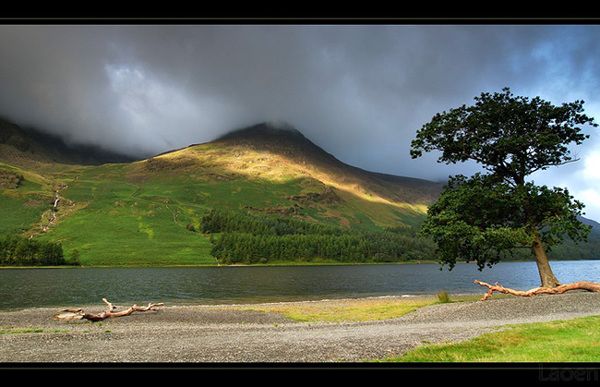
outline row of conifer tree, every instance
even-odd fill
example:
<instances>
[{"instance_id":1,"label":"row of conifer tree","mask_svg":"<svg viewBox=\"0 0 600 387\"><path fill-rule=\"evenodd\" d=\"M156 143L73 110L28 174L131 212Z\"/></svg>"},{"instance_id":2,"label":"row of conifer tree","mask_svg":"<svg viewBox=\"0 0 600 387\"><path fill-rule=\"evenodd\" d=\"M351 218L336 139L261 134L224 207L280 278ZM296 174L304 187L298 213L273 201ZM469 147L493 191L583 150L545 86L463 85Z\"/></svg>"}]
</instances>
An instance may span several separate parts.
<instances>
[{"instance_id":1,"label":"row of conifer tree","mask_svg":"<svg viewBox=\"0 0 600 387\"><path fill-rule=\"evenodd\" d=\"M435 247L430 241L408 233L400 229L375 232L362 232L346 230L339 227L317 224L297 219L230 211L212 210L202 218L202 229L203 233L218 234L211 236L212 246L212 254L223 263L264 263L275 261L297 261L330 260L342 262L386 262L433 259Z\"/></svg>"}]
</instances>

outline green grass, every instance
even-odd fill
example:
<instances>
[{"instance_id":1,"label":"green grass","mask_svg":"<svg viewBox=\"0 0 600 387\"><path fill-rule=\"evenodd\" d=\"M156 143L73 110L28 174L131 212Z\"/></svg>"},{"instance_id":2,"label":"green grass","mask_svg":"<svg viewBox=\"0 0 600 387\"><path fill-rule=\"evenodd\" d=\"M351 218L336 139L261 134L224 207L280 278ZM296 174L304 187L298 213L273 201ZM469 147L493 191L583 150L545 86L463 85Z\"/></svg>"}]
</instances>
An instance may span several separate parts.
<instances>
[{"instance_id":1,"label":"green grass","mask_svg":"<svg viewBox=\"0 0 600 387\"><path fill-rule=\"evenodd\" d=\"M38 222L45 211L49 210L51 206L52 194L50 190L48 181L38 174L24 169L0 163L0 170L3 170L24 176L24 180L21 183L18 188L6 189L0 189L0 236L6 234L16 234L24 232L30 229Z\"/></svg>"},{"instance_id":2,"label":"green grass","mask_svg":"<svg viewBox=\"0 0 600 387\"><path fill-rule=\"evenodd\" d=\"M122 207L118 207L108 210L103 201L97 201L84 211L80 211L62 221L59 226L40 238L62 242L67 255L75 248L82 254L80 260L83 265L166 265L173 264L188 265L217 263L210 253L210 242L206 236L185 230L186 223L176 223L170 210L154 203L127 203Z\"/></svg>"},{"instance_id":3,"label":"green grass","mask_svg":"<svg viewBox=\"0 0 600 387\"><path fill-rule=\"evenodd\" d=\"M67 255L76 248L81 254L80 262L84 265L189 265L216 264L215 258L210 255L211 246L208 236L186 230L186 225L192 223L198 228L202 214L214 206L240 208L246 205L261 207L278 204L279 198L284 198L293 192L288 184L267 187L263 182L228 182L218 184L177 177L161 176L137 184L126 180L119 164L114 172L106 165L97 170L84 169L77 182L73 182L64 193L65 197L80 203L86 203L85 207L62 219L58 225L39 238L62 242Z\"/></svg>"},{"instance_id":4,"label":"green grass","mask_svg":"<svg viewBox=\"0 0 600 387\"><path fill-rule=\"evenodd\" d=\"M441 303L447 303L451 302L451 301L450 297L446 291L441 291L437 293L438 301Z\"/></svg>"},{"instance_id":5,"label":"green grass","mask_svg":"<svg viewBox=\"0 0 600 387\"><path fill-rule=\"evenodd\" d=\"M163 186L161 192L161 184L150 185L149 189L145 189L146 184L136 184L126 181L123 165L106 165L95 169L87 168L82 170L76 182L72 182L64 193L64 196L79 203L85 203L85 207L62 219L58 225L39 238L58 241L62 243L67 255L76 248L80 252L82 265L185 265L216 264L215 259L210 254L210 242L206 236L188 231L185 227L188 223L198 223L198 208L194 208L193 203L184 207L166 195L173 185ZM166 194L157 196L157 191Z\"/></svg>"},{"instance_id":6,"label":"green grass","mask_svg":"<svg viewBox=\"0 0 600 387\"><path fill-rule=\"evenodd\" d=\"M15 197L4 195L0 192L0 212L3 216L0 222L0 235L10 233L19 233L32 227L32 225L38 221L45 210L49 209L50 206L41 199L35 198L30 195L19 197Z\"/></svg>"},{"instance_id":7,"label":"green grass","mask_svg":"<svg viewBox=\"0 0 600 387\"><path fill-rule=\"evenodd\" d=\"M277 313L298 322L354 322L383 320L401 317L406 314L414 311L419 308L440 303L436 296L421 296L414 298L372 298L349 300L338 300L307 302L292 302L277 304L265 304L239 307L243 310L251 310L269 313ZM462 295L453 297L450 302L461 302L478 300L481 295Z\"/></svg>"},{"instance_id":8,"label":"green grass","mask_svg":"<svg viewBox=\"0 0 600 387\"><path fill-rule=\"evenodd\" d=\"M67 333L70 331L63 329L48 329L32 327L0 327L0 335L13 334L19 334L42 333Z\"/></svg>"},{"instance_id":9,"label":"green grass","mask_svg":"<svg viewBox=\"0 0 600 387\"><path fill-rule=\"evenodd\" d=\"M30 173L18 168L12 168L26 177L23 186L8 193L0 193L0 214L11 214L0 221L0 232L21 232L39 230L42 213L47 210L53 195L53 187L60 183L68 187L60 192L65 199L58 210L58 222L46 233L35 232L35 238L62 243L67 259L75 249L80 252L80 260L83 266L177 266L213 265L218 263L210 254L211 245L208 237L200 233L187 231L186 226L191 223L199 230L201 216L212 208L243 210L247 208L285 208L294 205L288 197L324 187L319 181L310 178L284 177L279 180L241 177L214 179L212 174L226 172L213 168L197 168L175 173L171 170L147 172L142 163L127 164L108 164L100 166L57 166ZM335 204L328 207L306 207L301 210L302 216L317 222L339 225L347 221L356 228L374 230L381 224L398 224L401 213L389 205L365 202L361 210L361 200L350 198L341 204ZM310 262L272 262L273 265L332 264L336 262L315 260ZM32 206L31 195L45 197L38 207Z\"/></svg>"},{"instance_id":10,"label":"green grass","mask_svg":"<svg viewBox=\"0 0 600 387\"><path fill-rule=\"evenodd\" d=\"M275 304L265 304L236 307L241 310L250 310L268 313L276 313L298 322L332 322L336 323L347 322L377 321L401 317L420 308L441 303L436 295L426 295L413 298L373 298L351 299L319 301L295 302L287 302ZM447 302L470 302L479 300L482 295L474 294L472 295L458 295L450 297ZM500 295L499 299L507 296Z\"/></svg>"},{"instance_id":11,"label":"green grass","mask_svg":"<svg viewBox=\"0 0 600 387\"><path fill-rule=\"evenodd\" d=\"M600 316L594 316L571 320L517 325L510 326L505 330L499 332L489 333L464 342L449 344L436 344L426 345L415 349L400 357L388 358L383 361L402 362L596 362L600 360Z\"/></svg>"},{"instance_id":12,"label":"green grass","mask_svg":"<svg viewBox=\"0 0 600 387\"><path fill-rule=\"evenodd\" d=\"M277 313L295 321L302 322L353 322L382 320L400 317L421 307L427 306L436 303L435 297L420 297L416 299L383 299L379 298L350 300L340 300L276 304L241 307L244 310L251 310L272 313Z\"/></svg>"}]
</instances>

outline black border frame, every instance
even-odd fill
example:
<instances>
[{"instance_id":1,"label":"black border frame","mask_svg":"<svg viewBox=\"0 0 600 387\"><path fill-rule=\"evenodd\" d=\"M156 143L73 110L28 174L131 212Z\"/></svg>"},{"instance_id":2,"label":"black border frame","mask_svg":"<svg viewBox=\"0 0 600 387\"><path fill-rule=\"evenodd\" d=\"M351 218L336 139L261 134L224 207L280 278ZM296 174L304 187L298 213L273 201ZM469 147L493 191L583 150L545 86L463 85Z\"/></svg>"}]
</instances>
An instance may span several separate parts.
<instances>
[{"instance_id":1,"label":"black border frame","mask_svg":"<svg viewBox=\"0 0 600 387\"><path fill-rule=\"evenodd\" d=\"M600 354L598 362L590 363L342 363L66 363L0 363L0 371L3 376L19 376L20 381L40 377L55 377L57 372L65 374L67 383L75 381L73 373L84 373L86 378L97 376L99 382L116 383L131 375L137 381L155 381L158 375L170 378L174 371L187 378L192 373L201 372L203 377L215 378L220 382L241 378L246 382L253 380L265 380L265 370L269 377L284 383L300 381L308 377L312 379L356 382L363 379L370 382L378 381L377 376L387 380L391 377L409 378L419 383L429 381L461 381L470 380L483 384L497 384L515 381L523 383L590 382L600 384ZM491 17L473 8L467 12L454 7L450 9L434 9L431 5L428 11L417 13L405 11L392 17L387 9L380 9L375 12L363 9L356 13L345 8L334 12L310 13L296 8L289 14L291 7L285 11L273 10L265 12L254 9L245 15L239 10L222 12L206 11L194 17L184 11L173 12L168 10L152 11L128 11L125 17L96 10L93 14L70 10L66 12L54 9L44 15L34 8L24 12L7 11L0 15L0 24L133 25L229 24L234 25L301 25L324 24L338 25L375 24L454 25L561 25L600 24L600 16L590 16L587 9L559 9L559 14L551 14L555 9L539 9L521 16L514 14L514 9L524 10L507 3ZM405 379L397 379L394 383L404 384ZM291 374L296 379L288 379ZM280 376L287 379L276 379Z\"/></svg>"}]
</instances>

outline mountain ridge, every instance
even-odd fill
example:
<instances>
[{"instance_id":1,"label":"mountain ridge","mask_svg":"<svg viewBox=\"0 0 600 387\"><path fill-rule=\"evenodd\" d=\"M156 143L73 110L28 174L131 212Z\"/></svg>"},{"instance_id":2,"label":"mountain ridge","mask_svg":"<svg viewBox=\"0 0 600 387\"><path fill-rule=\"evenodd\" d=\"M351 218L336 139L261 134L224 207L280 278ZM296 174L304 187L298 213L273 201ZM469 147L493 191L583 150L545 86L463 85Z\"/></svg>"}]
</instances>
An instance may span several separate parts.
<instances>
[{"instance_id":1,"label":"mountain ridge","mask_svg":"<svg viewBox=\"0 0 600 387\"><path fill-rule=\"evenodd\" d=\"M191 265L216 263L212 250L213 237L200 232L206 215L214 210L229 214L247 214L246 223L276 217L357 233L380 233L390 229L409 246L420 246L414 234L425 217L428 205L438 196L443 184L420 179L389 175L364 170L343 163L292 127L262 123L230 132L212 141L196 144L132 162L85 165L56 162L48 158L39 162L27 161L29 153L20 151L5 141L2 149L12 148L21 158L0 151L0 234L9 233L45 241L60 242L68 254L81 255L81 262L86 265ZM595 247L589 245L578 257L588 257ZM353 239L354 243L365 243L365 240ZM571 250L565 250L562 256L569 256Z\"/></svg>"},{"instance_id":2,"label":"mountain ridge","mask_svg":"<svg viewBox=\"0 0 600 387\"><path fill-rule=\"evenodd\" d=\"M5 181L7 187L0 187L0 213L7 214L0 222L0 233L14 233L29 238L62 243L67 254L81 254L81 263L97 265L130 265L201 264L215 263L210 236L193 231L201 229L203 217L212 210L230 211L249 214L259 219L283 216L310 223L336 227L348 231L378 232L388 228L410 229L421 223L427 208L441 184L415 179L392 178L347 165L338 160L291 127L264 123L231 132L212 141L183 148L133 162L96 165L69 164L49 157L39 157L36 162L24 146L22 151L5 142L2 146L13 150L12 154L0 151L0 182ZM58 196L58 207L53 206Z\"/></svg>"},{"instance_id":3,"label":"mountain ridge","mask_svg":"<svg viewBox=\"0 0 600 387\"><path fill-rule=\"evenodd\" d=\"M57 162L69 164L96 165L114 162L133 162L136 158L105 149L96 145L88 144L69 144L60 136L43 132L32 128L24 128L5 119L0 118L0 158L6 160L13 158L22 161Z\"/></svg>"},{"instance_id":4,"label":"mountain ridge","mask_svg":"<svg viewBox=\"0 0 600 387\"><path fill-rule=\"evenodd\" d=\"M186 153L190 154L197 150L215 146L235 150L239 157L245 157L244 163L257 165L267 157L276 157L278 161L291 165L289 170L297 170L299 174L306 173L326 183L353 191L364 191L365 195L370 193L389 201L411 202L424 204L433 202L439 193L443 184L419 178L399 176L369 171L344 163L317 145L288 123L284 128L267 123L260 123L231 131L209 142L194 144L178 149L158 154L152 158L184 157ZM280 167L273 160L272 165L263 165L264 169L276 169ZM239 160L233 159L232 163L237 164Z\"/></svg>"}]
</instances>

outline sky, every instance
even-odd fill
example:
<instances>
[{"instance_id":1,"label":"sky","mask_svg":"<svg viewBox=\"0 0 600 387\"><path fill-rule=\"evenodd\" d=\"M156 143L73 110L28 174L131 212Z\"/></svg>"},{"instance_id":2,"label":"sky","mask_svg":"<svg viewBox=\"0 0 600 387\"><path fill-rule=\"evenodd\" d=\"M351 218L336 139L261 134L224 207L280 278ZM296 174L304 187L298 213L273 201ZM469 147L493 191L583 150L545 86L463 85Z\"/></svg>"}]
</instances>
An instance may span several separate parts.
<instances>
[{"instance_id":1,"label":"sky","mask_svg":"<svg viewBox=\"0 0 600 387\"><path fill-rule=\"evenodd\" d=\"M346 163L379 172L443 181L455 173L470 174L479 169L474 163L447 166L437 163L435 153L413 160L409 156L410 143L418 129L436 113L473 102L474 96L508 87L517 95L539 96L556 104L583 99L586 113L600 120L600 26L422 25L303 25L91 26L30 26L0 25L0 115L21 125L59 135L69 142L91 144L134 156L146 156L195 143L209 141L231 130L266 121L284 121L298 128L305 136ZM584 128L591 138L573 150L580 161L533 175L535 183L567 187L574 196L586 204L586 216L600 221L600 128Z\"/></svg>"}]
</instances>

